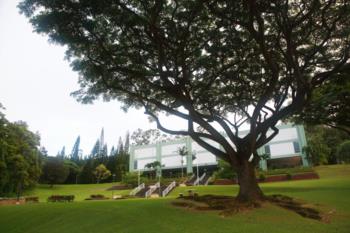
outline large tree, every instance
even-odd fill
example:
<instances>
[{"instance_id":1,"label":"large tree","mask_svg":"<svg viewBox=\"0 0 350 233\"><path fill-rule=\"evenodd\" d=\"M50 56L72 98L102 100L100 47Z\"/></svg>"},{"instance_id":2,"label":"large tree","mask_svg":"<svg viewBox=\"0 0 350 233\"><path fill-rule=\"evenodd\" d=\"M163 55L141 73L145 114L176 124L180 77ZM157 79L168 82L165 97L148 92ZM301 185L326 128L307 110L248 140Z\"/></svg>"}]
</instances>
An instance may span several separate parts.
<instances>
[{"instance_id":1,"label":"large tree","mask_svg":"<svg viewBox=\"0 0 350 233\"><path fill-rule=\"evenodd\" d=\"M9 195L15 193L19 196L23 190L36 184L39 178L41 171L41 155L39 149L40 139L39 135L35 134L28 130L28 127L26 123L21 121L12 123L7 120L2 112L2 107L0 103L0 195Z\"/></svg>"},{"instance_id":2,"label":"large tree","mask_svg":"<svg viewBox=\"0 0 350 233\"><path fill-rule=\"evenodd\" d=\"M50 156L45 158L44 164L42 169L41 182L49 184L52 188L54 184L58 184L63 183L65 182L69 174L69 166L65 166L64 159L60 157L50 157Z\"/></svg>"},{"instance_id":3,"label":"large tree","mask_svg":"<svg viewBox=\"0 0 350 233\"><path fill-rule=\"evenodd\" d=\"M80 73L80 90L74 93L79 101L90 102L102 96L105 100L116 99L124 103L125 110L130 107L144 108L146 113L156 121L158 128L167 133L190 136L203 147L230 164L237 172L240 188L237 200L264 199L256 180L254 169L259 159L257 149L271 140L278 132L276 125L280 120L303 110L315 88L332 81L332 77L349 69L350 1L330 0L297 0L293 1L249 0L226 1L222 0L176 0L102 0L98 1L90 0L23 0L19 7L30 20L37 32L48 35L51 41L66 46L67 56L74 70ZM186 130L176 130L164 127L159 117L162 112L187 120L188 126ZM249 133L241 137L238 133L243 123L249 123ZM219 144L219 149L207 141L213 141Z\"/></svg>"}]
</instances>

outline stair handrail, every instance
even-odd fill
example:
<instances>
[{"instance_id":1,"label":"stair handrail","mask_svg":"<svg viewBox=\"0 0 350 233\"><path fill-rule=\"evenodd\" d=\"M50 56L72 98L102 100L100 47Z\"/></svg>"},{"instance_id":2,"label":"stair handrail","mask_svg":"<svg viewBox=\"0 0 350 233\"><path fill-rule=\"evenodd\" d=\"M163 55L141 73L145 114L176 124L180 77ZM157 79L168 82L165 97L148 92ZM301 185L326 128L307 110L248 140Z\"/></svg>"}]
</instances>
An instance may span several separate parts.
<instances>
[{"instance_id":1,"label":"stair handrail","mask_svg":"<svg viewBox=\"0 0 350 233\"><path fill-rule=\"evenodd\" d=\"M134 196L135 195L141 190L145 188L145 184L143 183L141 184L132 190L129 194L130 196Z\"/></svg>"},{"instance_id":2,"label":"stair handrail","mask_svg":"<svg viewBox=\"0 0 350 233\"><path fill-rule=\"evenodd\" d=\"M202 176L198 177L193 184L195 186L199 184L203 179L205 177L206 173L203 173Z\"/></svg>"},{"instance_id":3,"label":"stair handrail","mask_svg":"<svg viewBox=\"0 0 350 233\"><path fill-rule=\"evenodd\" d=\"M202 181L206 175L206 173L203 173L201 177L200 176L199 180Z\"/></svg>"},{"instance_id":4,"label":"stair handrail","mask_svg":"<svg viewBox=\"0 0 350 233\"><path fill-rule=\"evenodd\" d=\"M150 196L151 196L152 193L158 188L160 188L160 182L158 182L154 185L149 186L149 190L145 193L145 197L148 198Z\"/></svg>"},{"instance_id":5,"label":"stair handrail","mask_svg":"<svg viewBox=\"0 0 350 233\"><path fill-rule=\"evenodd\" d=\"M200 181L200 178L199 177L194 181L193 186L194 186L198 185Z\"/></svg>"},{"instance_id":6,"label":"stair handrail","mask_svg":"<svg viewBox=\"0 0 350 233\"><path fill-rule=\"evenodd\" d=\"M187 183L188 182L193 178L194 178L195 175L193 173L191 177L186 179L185 182L182 183Z\"/></svg>"},{"instance_id":7,"label":"stair handrail","mask_svg":"<svg viewBox=\"0 0 350 233\"><path fill-rule=\"evenodd\" d=\"M209 174L209 176L205 182L204 184L205 186L208 185L208 184L210 180L211 176Z\"/></svg>"},{"instance_id":8,"label":"stair handrail","mask_svg":"<svg viewBox=\"0 0 350 233\"><path fill-rule=\"evenodd\" d=\"M176 185L176 181L172 181L174 182L171 182L165 190L163 190L162 195L162 197L166 196Z\"/></svg>"}]
</instances>

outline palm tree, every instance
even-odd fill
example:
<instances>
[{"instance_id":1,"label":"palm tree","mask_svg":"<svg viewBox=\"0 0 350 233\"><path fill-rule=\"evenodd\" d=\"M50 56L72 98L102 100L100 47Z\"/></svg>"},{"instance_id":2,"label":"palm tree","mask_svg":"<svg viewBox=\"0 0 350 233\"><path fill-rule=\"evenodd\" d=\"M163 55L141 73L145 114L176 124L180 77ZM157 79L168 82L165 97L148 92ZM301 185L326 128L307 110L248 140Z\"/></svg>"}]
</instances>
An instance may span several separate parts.
<instances>
[{"instance_id":1,"label":"palm tree","mask_svg":"<svg viewBox=\"0 0 350 233\"><path fill-rule=\"evenodd\" d=\"M182 146L184 147L179 147L177 152L178 152L181 157L181 165L182 171L181 169L182 173L182 179L183 177L183 173L184 173L183 171L184 157L188 155L188 150L186 146Z\"/></svg>"},{"instance_id":2,"label":"palm tree","mask_svg":"<svg viewBox=\"0 0 350 233\"><path fill-rule=\"evenodd\" d=\"M156 169L160 168L161 167L161 163L158 161L153 161L155 162L147 163L145 166L145 168L150 169L148 170L154 171L155 175L153 176L156 177ZM152 174L151 177L152 179Z\"/></svg>"}]
</instances>

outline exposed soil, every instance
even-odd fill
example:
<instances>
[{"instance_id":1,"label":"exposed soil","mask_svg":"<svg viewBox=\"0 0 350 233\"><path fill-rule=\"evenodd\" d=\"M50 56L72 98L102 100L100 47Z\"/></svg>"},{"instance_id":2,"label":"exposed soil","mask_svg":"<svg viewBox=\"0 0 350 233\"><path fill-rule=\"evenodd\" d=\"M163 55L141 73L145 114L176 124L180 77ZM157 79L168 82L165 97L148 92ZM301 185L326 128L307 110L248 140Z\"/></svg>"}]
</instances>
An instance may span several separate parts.
<instances>
[{"instance_id":1,"label":"exposed soil","mask_svg":"<svg viewBox=\"0 0 350 233\"><path fill-rule=\"evenodd\" d=\"M292 198L287 196L279 195L272 195L266 197L268 201L281 207L295 212L300 215L306 218L309 218L321 221L322 220L322 216L319 210L316 209L308 206L304 203L298 202Z\"/></svg>"},{"instance_id":2,"label":"exposed soil","mask_svg":"<svg viewBox=\"0 0 350 233\"><path fill-rule=\"evenodd\" d=\"M267 196L264 202L251 202L242 203L237 201L234 197L230 196L226 196L206 195L201 196L195 195L197 196L185 196L179 198L175 201L171 203L175 206L185 208L193 210L204 211L215 210L220 211L220 216L230 216L234 214L239 213L250 211L254 209L259 208L266 202L269 202L282 208L295 212L303 217L319 221L326 222L330 222L330 213L324 214L313 205L304 203L296 200L290 197L281 195L275 195Z\"/></svg>"}]
</instances>

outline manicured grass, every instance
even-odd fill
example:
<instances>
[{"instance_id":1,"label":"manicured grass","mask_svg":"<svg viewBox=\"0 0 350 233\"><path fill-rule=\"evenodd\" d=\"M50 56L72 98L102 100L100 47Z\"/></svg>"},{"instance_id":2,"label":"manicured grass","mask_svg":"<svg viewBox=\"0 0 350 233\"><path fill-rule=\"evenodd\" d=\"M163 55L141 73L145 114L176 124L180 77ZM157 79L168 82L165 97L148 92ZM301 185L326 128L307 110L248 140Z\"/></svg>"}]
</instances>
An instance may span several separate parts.
<instances>
[{"instance_id":1,"label":"manicured grass","mask_svg":"<svg viewBox=\"0 0 350 233\"><path fill-rule=\"evenodd\" d=\"M102 184L90 184L68 185L54 185L52 188L48 185L39 185L33 190L28 191L24 194L27 196L38 196L40 202L46 202L48 197L52 195L75 195L75 201L82 201L89 197L90 195L95 194L101 194L111 198L113 193L113 195L127 195L132 190L120 190L108 191L106 190L114 185L118 185L118 183L104 183Z\"/></svg>"},{"instance_id":2,"label":"manicured grass","mask_svg":"<svg viewBox=\"0 0 350 233\"><path fill-rule=\"evenodd\" d=\"M225 218L219 216L217 212L199 212L174 207L169 203L181 192L185 192L190 187L178 188L168 198L147 200L141 199L136 199L113 201L79 201L72 203L44 203L19 206L0 206L0 232L13 233L42 233L46 232L59 233L79 232L90 233L107 233L111 232L120 233L138 233L142 232L149 233L158 232L171 233L175 232L194 233L200 232L205 233L233 233L237 232L244 233L319 233L350 233L350 166L341 165L341 166L320 167L315 170L321 175L321 180L293 181L263 184L262 188L266 194L279 193L302 199L314 204L324 211L333 211L330 224L304 218L294 213L269 204L267 204L262 208ZM237 191L237 186L203 186L193 188L201 194L209 193L213 194L234 195ZM36 193L44 196L45 189L39 188ZM73 192L74 187L68 187L69 191ZM89 196L81 193L81 197ZM84 189L79 187L80 191Z\"/></svg>"}]
</instances>

